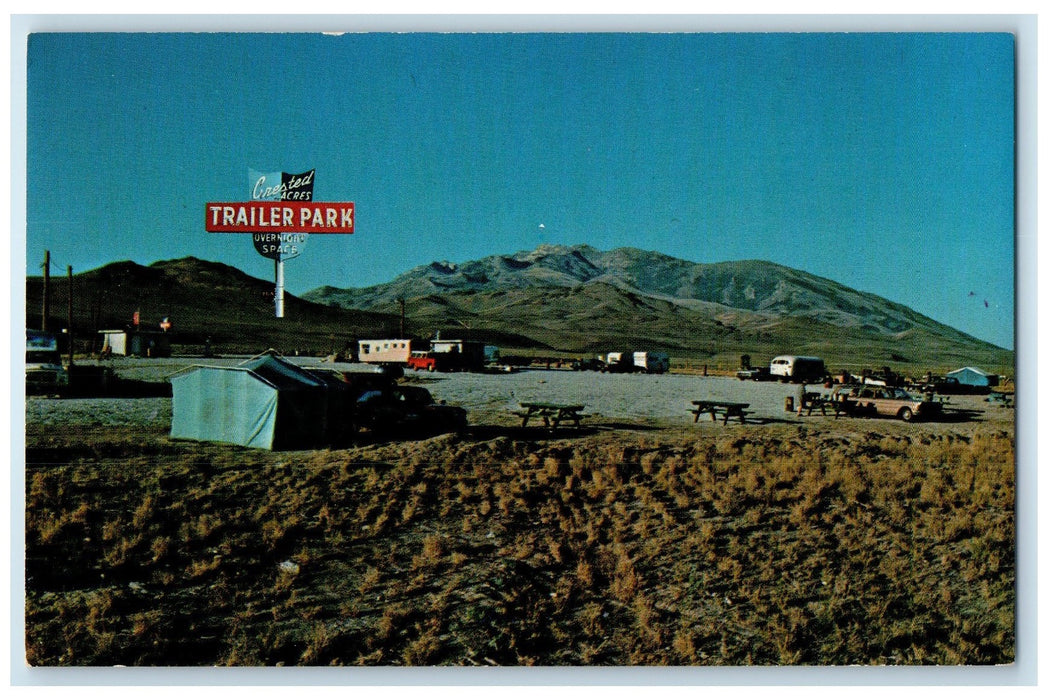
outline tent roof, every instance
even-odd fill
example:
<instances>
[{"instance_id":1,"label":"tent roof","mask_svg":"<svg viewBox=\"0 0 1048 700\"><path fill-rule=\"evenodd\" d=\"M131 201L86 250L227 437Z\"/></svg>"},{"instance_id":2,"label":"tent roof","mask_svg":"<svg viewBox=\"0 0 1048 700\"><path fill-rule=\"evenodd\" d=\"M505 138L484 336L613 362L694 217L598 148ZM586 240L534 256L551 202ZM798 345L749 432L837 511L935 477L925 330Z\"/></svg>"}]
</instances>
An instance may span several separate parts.
<instances>
[{"instance_id":1,"label":"tent roof","mask_svg":"<svg viewBox=\"0 0 1048 700\"><path fill-rule=\"evenodd\" d=\"M263 354L244 361L235 366L203 365L195 365L181 369L169 376L172 381L199 370L211 370L227 372L240 372L251 376L278 390L299 390L305 388L326 388L329 384L316 375L285 360L272 351Z\"/></svg>"},{"instance_id":2,"label":"tent roof","mask_svg":"<svg viewBox=\"0 0 1048 700\"><path fill-rule=\"evenodd\" d=\"M290 363L274 354L264 354L240 363L236 369L248 370L279 389L292 389L305 387L323 387L327 385L311 373Z\"/></svg>"},{"instance_id":3,"label":"tent roof","mask_svg":"<svg viewBox=\"0 0 1048 700\"><path fill-rule=\"evenodd\" d=\"M984 376L990 376L990 374L976 367L967 366L947 373L951 375L964 372L972 372Z\"/></svg>"}]
</instances>

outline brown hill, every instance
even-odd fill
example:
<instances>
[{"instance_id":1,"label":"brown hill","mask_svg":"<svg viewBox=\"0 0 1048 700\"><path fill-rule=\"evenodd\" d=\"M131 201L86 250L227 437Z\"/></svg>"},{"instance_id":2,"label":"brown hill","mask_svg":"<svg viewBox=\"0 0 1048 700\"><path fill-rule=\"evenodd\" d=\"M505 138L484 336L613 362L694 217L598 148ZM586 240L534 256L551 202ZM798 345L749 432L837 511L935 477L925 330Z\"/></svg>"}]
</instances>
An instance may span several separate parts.
<instances>
[{"instance_id":1,"label":"brown hill","mask_svg":"<svg viewBox=\"0 0 1048 700\"><path fill-rule=\"evenodd\" d=\"M225 264L190 257L143 266L126 260L72 276L73 326L78 350L97 349L98 330L131 328L133 313L138 310L142 329L158 330L161 319L168 316L172 324L172 341L175 351L197 352L209 337L217 352L258 352L272 346L286 353L326 354L344 347L347 342L361 336L386 335L399 329L399 317L376 312L344 309L307 301L285 292L285 318L275 319L272 282L255 278ZM52 276L49 329L61 329L68 326L69 281L64 277ZM43 277L28 277L26 327L37 328L41 325Z\"/></svg>"}]
</instances>

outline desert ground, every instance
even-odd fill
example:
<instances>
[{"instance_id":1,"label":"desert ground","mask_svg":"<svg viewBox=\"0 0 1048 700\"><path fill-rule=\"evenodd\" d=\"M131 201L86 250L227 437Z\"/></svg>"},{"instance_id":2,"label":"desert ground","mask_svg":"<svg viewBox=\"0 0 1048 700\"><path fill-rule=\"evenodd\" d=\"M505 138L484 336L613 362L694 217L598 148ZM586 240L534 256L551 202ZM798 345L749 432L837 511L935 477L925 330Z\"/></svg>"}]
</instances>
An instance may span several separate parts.
<instances>
[{"instance_id":1,"label":"desert ground","mask_svg":"<svg viewBox=\"0 0 1048 700\"><path fill-rule=\"evenodd\" d=\"M978 397L950 397L943 418L923 422L786 413L783 403L798 387L692 374L620 375L538 369L503 374L407 373L403 381L425 385L436 399L468 409L471 428L458 434L362 440L344 449L274 452L170 439L171 397L26 399L26 646L28 663L41 666L500 665L982 665L1011 663L1015 654L1015 411ZM514 410L528 400L585 404L582 429L522 428ZM694 422L688 408L698 398L749 402L747 423ZM112 363L121 378L158 381L201 359L121 360Z\"/></svg>"}]
</instances>

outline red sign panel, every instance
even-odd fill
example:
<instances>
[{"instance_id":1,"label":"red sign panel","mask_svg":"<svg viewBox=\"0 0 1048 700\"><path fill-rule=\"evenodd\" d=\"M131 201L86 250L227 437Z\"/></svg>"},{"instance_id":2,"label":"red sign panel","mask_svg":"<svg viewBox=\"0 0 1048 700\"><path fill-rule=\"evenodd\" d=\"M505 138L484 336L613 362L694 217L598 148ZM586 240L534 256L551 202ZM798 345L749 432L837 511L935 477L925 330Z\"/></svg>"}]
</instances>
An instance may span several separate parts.
<instances>
[{"instance_id":1,"label":"red sign panel","mask_svg":"<svg viewBox=\"0 0 1048 700\"><path fill-rule=\"evenodd\" d=\"M206 231L230 233L284 232L326 234L351 234L354 230L354 203L348 202L249 201L251 202L206 203Z\"/></svg>"}]
</instances>

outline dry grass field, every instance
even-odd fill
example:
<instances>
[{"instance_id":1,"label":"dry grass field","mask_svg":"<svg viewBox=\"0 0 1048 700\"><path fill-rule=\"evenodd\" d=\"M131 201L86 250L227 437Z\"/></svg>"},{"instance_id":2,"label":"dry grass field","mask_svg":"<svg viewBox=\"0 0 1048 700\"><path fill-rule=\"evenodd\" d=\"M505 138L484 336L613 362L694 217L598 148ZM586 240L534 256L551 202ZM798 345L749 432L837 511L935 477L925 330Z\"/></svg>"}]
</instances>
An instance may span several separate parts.
<instances>
[{"instance_id":1,"label":"dry grass field","mask_svg":"<svg viewBox=\"0 0 1048 700\"><path fill-rule=\"evenodd\" d=\"M26 512L26 648L30 665L682 665L1003 664L1015 660L1015 478L1013 425L1003 420L929 426L871 419L829 419L800 424L661 426L637 420L556 437L489 426L466 435L363 445L343 450L277 453L170 440L162 428L98 427L86 433L27 425Z\"/></svg>"}]
</instances>

